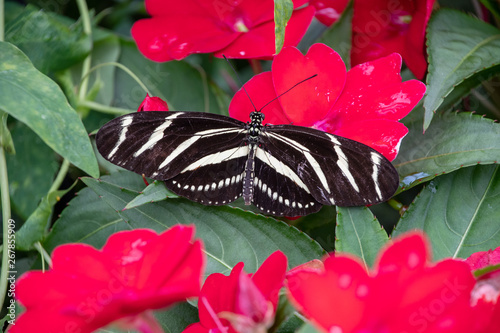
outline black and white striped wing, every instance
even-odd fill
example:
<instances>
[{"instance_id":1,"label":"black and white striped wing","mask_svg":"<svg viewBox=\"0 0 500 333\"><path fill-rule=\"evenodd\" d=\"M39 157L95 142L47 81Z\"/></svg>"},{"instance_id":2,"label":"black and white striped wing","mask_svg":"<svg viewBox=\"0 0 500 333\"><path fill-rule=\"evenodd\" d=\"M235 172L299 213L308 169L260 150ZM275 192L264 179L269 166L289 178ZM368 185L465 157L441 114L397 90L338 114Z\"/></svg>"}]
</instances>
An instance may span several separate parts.
<instances>
[{"instance_id":1,"label":"black and white striped wing","mask_svg":"<svg viewBox=\"0 0 500 333\"><path fill-rule=\"evenodd\" d=\"M367 146L358 142L309 128L287 125L265 126L260 136L260 144L255 154L254 204L266 212L278 215L303 215L317 211L322 205L361 206L382 202L390 198L398 188L399 176L390 162L378 152Z\"/></svg>"},{"instance_id":2,"label":"black and white striped wing","mask_svg":"<svg viewBox=\"0 0 500 333\"><path fill-rule=\"evenodd\" d=\"M242 195L242 179L248 154L248 146L244 144L246 136L245 123L231 118L213 114L193 112L148 111L129 114L117 118L104 125L96 135L96 146L103 157L116 165L151 178L164 181L167 187L174 192L191 200L210 205L223 205L233 201Z\"/></svg>"}]
</instances>

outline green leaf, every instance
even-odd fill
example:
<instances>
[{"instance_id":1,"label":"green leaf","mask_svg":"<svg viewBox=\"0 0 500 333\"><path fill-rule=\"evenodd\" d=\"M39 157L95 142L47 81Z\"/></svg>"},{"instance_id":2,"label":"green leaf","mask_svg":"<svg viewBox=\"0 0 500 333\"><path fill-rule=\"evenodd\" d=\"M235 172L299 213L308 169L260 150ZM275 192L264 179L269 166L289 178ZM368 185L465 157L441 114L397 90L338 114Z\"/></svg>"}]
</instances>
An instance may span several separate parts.
<instances>
[{"instance_id":1,"label":"green leaf","mask_svg":"<svg viewBox=\"0 0 500 333\"><path fill-rule=\"evenodd\" d=\"M500 30L480 20L457 11L449 9L441 9L432 16L427 28L429 71L427 78L428 89L424 102L425 113L424 124L424 130L428 128L435 112L441 107L450 106L467 92L489 76L499 73L500 66L494 66L500 64ZM461 95L451 94L456 86L460 86Z\"/></svg>"},{"instance_id":2,"label":"green leaf","mask_svg":"<svg viewBox=\"0 0 500 333\"><path fill-rule=\"evenodd\" d=\"M16 153L14 143L10 132L7 125L8 113L6 113L0 110L0 146L4 148L7 153L12 155Z\"/></svg>"},{"instance_id":3,"label":"green leaf","mask_svg":"<svg viewBox=\"0 0 500 333\"><path fill-rule=\"evenodd\" d=\"M155 181L145 188L139 195L126 205L124 209L130 209L138 207L145 204L165 200L169 198L178 198L179 196L168 190L165 186L163 182L159 181Z\"/></svg>"},{"instance_id":4,"label":"green leaf","mask_svg":"<svg viewBox=\"0 0 500 333\"><path fill-rule=\"evenodd\" d=\"M84 59L90 52L92 46L90 37L84 34L81 22L70 24L65 23L54 14L40 10L36 10L29 5L17 18L9 22L5 30L5 41L12 43L21 49L41 72L47 73L68 68Z\"/></svg>"},{"instance_id":5,"label":"green leaf","mask_svg":"<svg viewBox=\"0 0 500 333\"><path fill-rule=\"evenodd\" d=\"M367 207L337 207L338 217L337 215L336 242L336 253L341 252L345 252L353 254L361 259L367 269L372 266L380 249L388 240L388 235L380 225L378 221Z\"/></svg>"},{"instance_id":6,"label":"green leaf","mask_svg":"<svg viewBox=\"0 0 500 333\"><path fill-rule=\"evenodd\" d=\"M275 45L276 55L280 52L284 44L285 34L285 30L288 22L292 14L294 7L292 0L274 0L274 11L275 33Z\"/></svg>"},{"instance_id":7,"label":"green leaf","mask_svg":"<svg viewBox=\"0 0 500 333\"><path fill-rule=\"evenodd\" d=\"M0 42L0 90L2 94L0 101L0 109L8 113L31 128L50 147L77 167L94 177L99 177L99 172L95 155L86 131L79 117L71 107L57 84L34 68L28 58L16 47L6 42Z\"/></svg>"},{"instance_id":8,"label":"green leaf","mask_svg":"<svg viewBox=\"0 0 500 333\"><path fill-rule=\"evenodd\" d=\"M352 24L351 26L353 11L353 6L351 1L342 13L341 17L334 23L334 25L327 30L318 41L319 43L323 43L329 46L335 50L341 57L346 65L347 69L351 68L350 67L350 54L352 46Z\"/></svg>"},{"instance_id":9,"label":"green leaf","mask_svg":"<svg viewBox=\"0 0 500 333\"><path fill-rule=\"evenodd\" d=\"M308 322L304 324L300 329L295 332L299 333L319 333L320 331L313 326L312 325L310 322Z\"/></svg>"},{"instance_id":10,"label":"green leaf","mask_svg":"<svg viewBox=\"0 0 500 333\"><path fill-rule=\"evenodd\" d=\"M244 261L247 272L252 272L273 252L279 249L287 255L289 260L289 267L293 267L315 258L319 258L324 254L320 246L304 234L280 221L229 207L210 207L194 203L182 198L168 200L143 206L133 209L122 211L125 205L139 194L141 176L133 175L139 188L127 188L114 184L120 175L104 177L102 181L89 178L81 179L96 193L92 196L88 193L88 189L83 190L79 196L70 202L70 206L64 210L45 245L49 249L61 243L80 241L84 241L101 248L107 238L115 231L139 228L150 228L160 232L165 230L176 224L194 224L196 228L196 236L203 239L208 257L207 274L215 272L227 273L237 262Z\"/></svg>"},{"instance_id":11,"label":"green leaf","mask_svg":"<svg viewBox=\"0 0 500 333\"><path fill-rule=\"evenodd\" d=\"M54 176L58 169L60 164L57 160L57 155L32 131L27 126L22 123L15 121L11 129L12 136L17 150L17 154L6 156L9 179L9 190L11 198L12 207L16 215L26 220L36 208L41 198L45 196L51 187Z\"/></svg>"},{"instance_id":12,"label":"green leaf","mask_svg":"<svg viewBox=\"0 0 500 333\"><path fill-rule=\"evenodd\" d=\"M65 190L53 191L47 194L42 200L35 211L32 213L28 219L16 233L16 248L20 250L27 251L33 249L33 245L38 242L43 240L46 236L46 231L52 212L53 207L60 199L63 196L75 186L76 182L71 187Z\"/></svg>"},{"instance_id":13,"label":"green leaf","mask_svg":"<svg viewBox=\"0 0 500 333\"><path fill-rule=\"evenodd\" d=\"M393 235L396 236L408 231L416 229L425 231L431 241L434 259L438 260L447 257L458 258L465 258L476 252L498 247L500 243L500 184L500 167L495 165L464 168L431 181L418 196L401 219Z\"/></svg>"},{"instance_id":14,"label":"green leaf","mask_svg":"<svg viewBox=\"0 0 500 333\"><path fill-rule=\"evenodd\" d=\"M148 60L138 51L135 42L127 40L121 40L121 53L118 62L129 68L133 72L144 82L150 91L152 96L157 96L168 102L170 110L199 111L217 113L227 115L228 109L220 110L215 96L209 88L206 74L202 68L193 66L184 61L175 61L159 63ZM115 80L115 93L114 100L115 106L129 109L136 110L147 94L145 93L131 77L122 70L117 70Z\"/></svg>"},{"instance_id":15,"label":"green leaf","mask_svg":"<svg viewBox=\"0 0 500 333\"><path fill-rule=\"evenodd\" d=\"M419 116L404 124L409 128L409 133L403 140L399 155L393 162L401 177L400 190L408 189L414 186L443 174L448 173L463 167L475 165L479 163L484 164L495 163L500 160L500 124L496 123L489 119L469 113L447 114L437 117L426 132L422 133Z\"/></svg>"}]
</instances>

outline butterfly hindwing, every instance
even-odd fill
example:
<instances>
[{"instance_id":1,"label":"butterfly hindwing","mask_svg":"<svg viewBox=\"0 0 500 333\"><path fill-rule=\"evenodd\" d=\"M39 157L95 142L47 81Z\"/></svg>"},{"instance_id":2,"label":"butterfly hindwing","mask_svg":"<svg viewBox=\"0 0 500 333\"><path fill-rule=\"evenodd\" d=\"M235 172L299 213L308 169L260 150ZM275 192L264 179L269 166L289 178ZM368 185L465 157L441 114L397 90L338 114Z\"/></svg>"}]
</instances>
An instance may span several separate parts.
<instances>
[{"instance_id":1,"label":"butterfly hindwing","mask_svg":"<svg viewBox=\"0 0 500 333\"><path fill-rule=\"evenodd\" d=\"M277 125L265 128L261 136L262 146L278 160L295 173L290 177L301 179L309 190L311 195L321 204L345 206L359 206L377 203L384 201L391 197L396 190L399 183L399 178L397 172L389 161L379 153L367 146L352 140L309 128L287 125Z\"/></svg>"}]
</instances>

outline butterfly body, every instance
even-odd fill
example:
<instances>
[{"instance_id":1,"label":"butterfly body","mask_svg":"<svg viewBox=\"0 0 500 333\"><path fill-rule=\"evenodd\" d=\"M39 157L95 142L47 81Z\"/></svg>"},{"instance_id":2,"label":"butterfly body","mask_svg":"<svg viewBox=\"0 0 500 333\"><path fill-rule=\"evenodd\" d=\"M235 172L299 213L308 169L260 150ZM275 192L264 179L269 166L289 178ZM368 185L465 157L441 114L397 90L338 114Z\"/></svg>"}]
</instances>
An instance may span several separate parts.
<instances>
[{"instance_id":1,"label":"butterfly body","mask_svg":"<svg viewBox=\"0 0 500 333\"><path fill-rule=\"evenodd\" d=\"M96 139L98 149L104 158L117 165L151 178L164 181L167 188L188 199L208 205L226 205L242 195L246 204L253 204L265 213L288 216L305 215L319 210L322 205L359 206L377 203L388 199L397 189L399 178L392 164L376 151L360 143L314 129L290 125L263 125L264 115L260 112L252 112L248 123L227 117L209 113L149 111L125 115L108 122L98 133Z\"/></svg>"}]
</instances>

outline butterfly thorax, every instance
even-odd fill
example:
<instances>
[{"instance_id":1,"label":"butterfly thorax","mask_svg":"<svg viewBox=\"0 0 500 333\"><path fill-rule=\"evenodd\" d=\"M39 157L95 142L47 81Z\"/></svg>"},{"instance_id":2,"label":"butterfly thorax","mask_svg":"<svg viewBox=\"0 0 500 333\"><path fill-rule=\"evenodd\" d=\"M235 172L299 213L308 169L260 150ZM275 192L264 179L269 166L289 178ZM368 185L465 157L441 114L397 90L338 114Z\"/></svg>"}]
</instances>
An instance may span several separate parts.
<instances>
[{"instance_id":1,"label":"butterfly thorax","mask_svg":"<svg viewBox=\"0 0 500 333\"><path fill-rule=\"evenodd\" d=\"M259 136L261 131L263 127L262 123L265 117L263 113L261 112L255 111L250 113L250 122L247 123L247 128L248 132L247 139L249 143L258 143L259 141Z\"/></svg>"}]
</instances>

